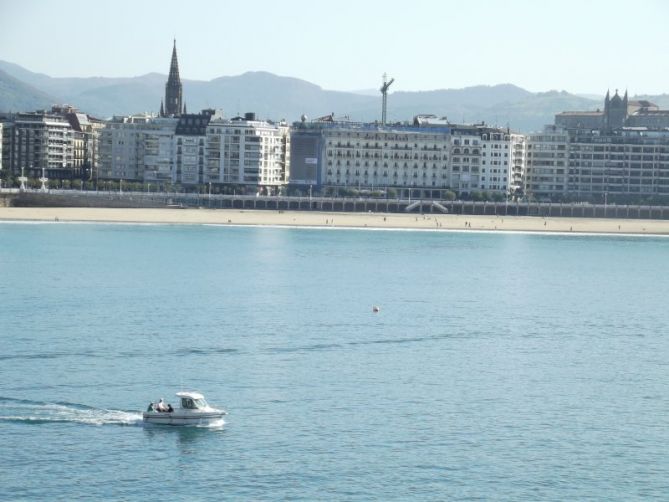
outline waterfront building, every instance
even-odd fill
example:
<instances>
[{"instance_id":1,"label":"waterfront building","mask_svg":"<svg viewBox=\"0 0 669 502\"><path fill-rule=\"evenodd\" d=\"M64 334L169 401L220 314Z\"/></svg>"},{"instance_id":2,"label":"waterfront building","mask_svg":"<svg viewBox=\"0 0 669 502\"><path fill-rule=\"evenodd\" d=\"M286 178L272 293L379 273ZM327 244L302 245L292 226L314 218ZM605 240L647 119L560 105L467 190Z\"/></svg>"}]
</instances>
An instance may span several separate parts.
<instances>
[{"instance_id":1,"label":"waterfront building","mask_svg":"<svg viewBox=\"0 0 669 502\"><path fill-rule=\"evenodd\" d=\"M83 113L79 112L74 108L70 106L54 106L51 110L62 114L68 121L74 132L74 138L75 142L74 151L74 161L75 171L80 175L81 179L87 179L91 180L97 176L100 132L104 127L104 121L95 118Z\"/></svg>"},{"instance_id":2,"label":"waterfront building","mask_svg":"<svg viewBox=\"0 0 669 502\"><path fill-rule=\"evenodd\" d=\"M206 126L214 114L214 110L205 110L199 114L183 114L179 117L158 117L147 114L113 118L101 134L100 179L135 181L165 185L176 183L191 184L202 183L202 174L204 163L204 142Z\"/></svg>"},{"instance_id":3,"label":"waterfront building","mask_svg":"<svg viewBox=\"0 0 669 502\"><path fill-rule=\"evenodd\" d=\"M555 115L555 125L546 127L544 132L530 135L528 139L525 189L527 193L539 198L558 198L587 199L593 197L605 201L611 196L633 197L664 196L669 195L669 110L661 110L654 104L644 100L628 100L627 91L621 99L617 91L612 98L607 92L602 112L566 112Z\"/></svg>"},{"instance_id":4,"label":"waterfront building","mask_svg":"<svg viewBox=\"0 0 669 502\"><path fill-rule=\"evenodd\" d=\"M171 165L172 161L171 140L176 128L176 119L157 119L146 113L126 117L122 116L114 116L100 133L100 158L99 179L135 181L143 181L146 172L155 179L161 178L168 182L171 178ZM167 142L160 140L167 137ZM149 166L144 167L147 161Z\"/></svg>"},{"instance_id":5,"label":"waterfront building","mask_svg":"<svg viewBox=\"0 0 669 502\"><path fill-rule=\"evenodd\" d=\"M63 116L45 111L30 112L18 113L11 116L6 124L4 132L9 138L8 143L9 149L7 159L9 168L13 175L20 175L22 168L26 177L40 177L43 168L48 178L72 178L74 167L74 132L69 123Z\"/></svg>"},{"instance_id":6,"label":"waterfront building","mask_svg":"<svg viewBox=\"0 0 669 502\"><path fill-rule=\"evenodd\" d=\"M290 171L291 138L287 124L257 120L254 113L248 113L243 117L236 117L229 120L218 118L210 121L206 129L206 170L203 180L206 182L226 184L253 185L267 192L275 192L282 186L286 184Z\"/></svg>"},{"instance_id":7,"label":"waterfront building","mask_svg":"<svg viewBox=\"0 0 669 502\"><path fill-rule=\"evenodd\" d=\"M172 181L186 184L199 184L204 182L205 150L205 141L208 125L211 119L220 115L213 109L207 109L198 114L182 114L177 123L175 134L175 145L176 157L175 174Z\"/></svg>"},{"instance_id":8,"label":"waterfront building","mask_svg":"<svg viewBox=\"0 0 669 502\"><path fill-rule=\"evenodd\" d=\"M275 191L285 184L289 170L290 141L289 128L285 123L277 124L259 120L251 113L228 120L215 110L204 110L198 114L183 114L178 117L158 117L146 115L139 115L128 117L115 117L102 132L100 178L105 179L133 181L163 185L174 183L186 185L221 184L253 185L264 191Z\"/></svg>"},{"instance_id":9,"label":"waterfront building","mask_svg":"<svg viewBox=\"0 0 669 502\"><path fill-rule=\"evenodd\" d=\"M433 187L437 189L449 187L448 157L450 148L450 128L441 126L426 128L410 125L382 125L371 123L359 123L324 119L311 122L303 121L294 125L291 137L292 152L290 181L292 185L336 191L340 189L352 188L370 190L385 190L391 187L413 188Z\"/></svg>"},{"instance_id":10,"label":"waterfront building","mask_svg":"<svg viewBox=\"0 0 669 502\"><path fill-rule=\"evenodd\" d=\"M633 195L669 195L669 131L653 131L646 128L623 128L607 134L598 135L580 131L570 134L568 191L578 196L585 194L614 195L618 194Z\"/></svg>"},{"instance_id":11,"label":"waterfront building","mask_svg":"<svg viewBox=\"0 0 669 502\"><path fill-rule=\"evenodd\" d=\"M612 131L565 130L549 125L542 134L529 135L528 146L526 192L539 198L543 197L568 196L575 199L581 199L593 196L605 200L611 196L669 196L669 130L654 130L643 127L625 127Z\"/></svg>"},{"instance_id":12,"label":"waterfront building","mask_svg":"<svg viewBox=\"0 0 669 502\"><path fill-rule=\"evenodd\" d=\"M151 117L144 121L140 122L135 126L129 126L128 131L130 148L124 150L129 157L128 166L136 166L132 173L136 173L133 179L143 182L160 184L166 186L176 182L177 176L175 166L175 134L178 122L177 118Z\"/></svg>"},{"instance_id":13,"label":"waterfront building","mask_svg":"<svg viewBox=\"0 0 669 502\"><path fill-rule=\"evenodd\" d=\"M19 176L23 168L25 176L37 178L44 174L51 179L90 179L97 165L98 133L103 126L103 122L77 111L72 106L53 106L49 112L44 110L3 115L0 119L3 123L3 153L4 167L10 170L13 176Z\"/></svg>"},{"instance_id":14,"label":"waterfront building","mask_svg":"<svg viewBox=\"0 0 669 502\"><path fill-rule=\"evenodd\" d=\"M4 123L0 122L0 173L2 172L3 166L3 157L4 143L3 128L3 124Z\"/></svg>"},{"instance_id":15,"label":"waterfront building","mask_svg":"<svg viewBox=\"0 0 669 502\"><path fill-rule=\"evenodd\" d=\"M525 195L544 197L558 194L563 195L567 193L568 187L567 181L568 175L568 154L569 138L566 131L556 126L547 126L543 132L529 135L527 139L527 150L525 174Z\"/></svg>"},{"instance_id":16,"label":"waterfront building","mask_svg":"<svg viewBox=\"0 0 669 502\"><path fill-rule=\"evenodd\" d=\"M398 189L408 193L407 189L420 189L438 198L445 189L466 193L482 191L506 194L521 185L524 168L524 137L507 130L481 125L451 125L447 120L425 115L415 117L413 124L391 124L383 126L376 123L359 123L335 120L331 115L312 122L302 121L295 124L291 136L292 151L290 183L296 186L317 188L336 192L340 189L379 190Z\"/></svg>"},{"instance_id":17,"label":"waterfront building","mask_svg":"<svg viewBox=\"0 0 669 502\"><path fill-rule=\"evenodd\" d=\"M522 179L525 167L525 136L502 129L487 127L483 125L465 126L459 126L453 125L451 131L451 166L450 187L459 192L483 191L492 193L515 194L522 186Z\"/></svg>"}]
</instances>

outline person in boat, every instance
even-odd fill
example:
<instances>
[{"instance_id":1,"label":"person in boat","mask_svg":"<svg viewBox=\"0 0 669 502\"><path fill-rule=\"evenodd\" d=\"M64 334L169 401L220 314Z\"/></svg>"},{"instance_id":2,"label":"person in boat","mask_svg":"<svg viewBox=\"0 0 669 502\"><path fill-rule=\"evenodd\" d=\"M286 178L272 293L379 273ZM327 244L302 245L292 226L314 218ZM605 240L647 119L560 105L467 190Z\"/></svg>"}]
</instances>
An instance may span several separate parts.
<instances>
[{"instance_id":1,"label":"person in boat","mask_svg":"<svg viewBox=\"0 0 669 502\"><path fill-rule=\"evenodd\" d=\"M147 412L150 412L154 411L154 405L153 403L149 403L149 405L147 409Z\"/></svg>"},{"instance_id":2,"label":"person in boat","mask_svg":"<svg viewBox=\"0 0 669 502\"><path fill-rule=\"evenodd\" d=\"M161 412L165 412L167 411L167 407L165 404L163 399L161 398L155 407L156 411Z\"/></svg>"},{"instance_id":3,"label":"person in boat","mask_svg":"<svg viewBox=\"0 0 669 502\"><path fill-rule=\"evenodd\" d=\"M168 404L167 407L167 412L171 413L175 411L174 410L171 404Z\"/></svg>"}]
</instances>

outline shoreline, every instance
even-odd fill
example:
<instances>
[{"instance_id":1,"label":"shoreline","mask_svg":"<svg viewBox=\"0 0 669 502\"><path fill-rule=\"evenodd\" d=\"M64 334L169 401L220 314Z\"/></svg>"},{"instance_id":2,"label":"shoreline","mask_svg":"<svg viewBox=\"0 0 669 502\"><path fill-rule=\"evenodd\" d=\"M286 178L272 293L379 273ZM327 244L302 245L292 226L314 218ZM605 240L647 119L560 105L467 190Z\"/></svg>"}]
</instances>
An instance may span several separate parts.
<instances>
[{"instance_id":1,"label":"shoreline","mask_svg":"<svg viewBox=\"0 0 669 502\"><path fill-rule=\"evenodd\" d=\"M669 220L660 220L510 216L437 214L391 213L363 213L224 209L120 208L31 207L30 207L0 207L0 222L55 222L141 224L301 227L351 229L459 231L537 233L628 235L669 235Z\"/></svg>"}]
</instances>

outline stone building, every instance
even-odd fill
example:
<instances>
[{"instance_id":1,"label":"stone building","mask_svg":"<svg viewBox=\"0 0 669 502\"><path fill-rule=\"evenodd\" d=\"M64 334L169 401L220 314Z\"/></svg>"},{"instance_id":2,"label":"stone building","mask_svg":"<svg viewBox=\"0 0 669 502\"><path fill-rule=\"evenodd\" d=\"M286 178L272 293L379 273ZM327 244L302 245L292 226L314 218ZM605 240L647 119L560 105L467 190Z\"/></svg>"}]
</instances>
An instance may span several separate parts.
<instances>
[{"instance_id":1,"label":"stone building","mask_svg":"<svg viewBox=\"0 0 669 502\"><path fill-rule=\"evenodd\" d=\"M557 113L555 117L555 125L564 129L604 130L611 131L625 127L646 127L655 129L669 127L669 110L660 110L658 106L646 100L629 100L627 90L621 99L617 90L612 98L607 90L603 110L593 111L573 111Z\"/></svg>"}]
</instances>

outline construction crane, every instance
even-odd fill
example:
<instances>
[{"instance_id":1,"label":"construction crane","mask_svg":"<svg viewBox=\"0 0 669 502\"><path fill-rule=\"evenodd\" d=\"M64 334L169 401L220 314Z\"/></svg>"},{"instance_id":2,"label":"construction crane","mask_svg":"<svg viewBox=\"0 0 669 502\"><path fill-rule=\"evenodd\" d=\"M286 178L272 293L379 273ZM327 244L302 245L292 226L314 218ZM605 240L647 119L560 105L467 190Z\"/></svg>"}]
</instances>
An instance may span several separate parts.
<instances>
[{"instance_id":1,"label":"construction crane","mask_svg":"<svg viewBox=\"0 0 669 502\"><path fill-rule=\"evenodd\" d=\"M387 75L385 72L383 75L383 84L380 90L382 94L382 117L381 124L384 125L386 124L387 110L387 92L390 85L394 82L394 78L391 78L390 81L387 81Z\"/></svg>"}]
</instances>

